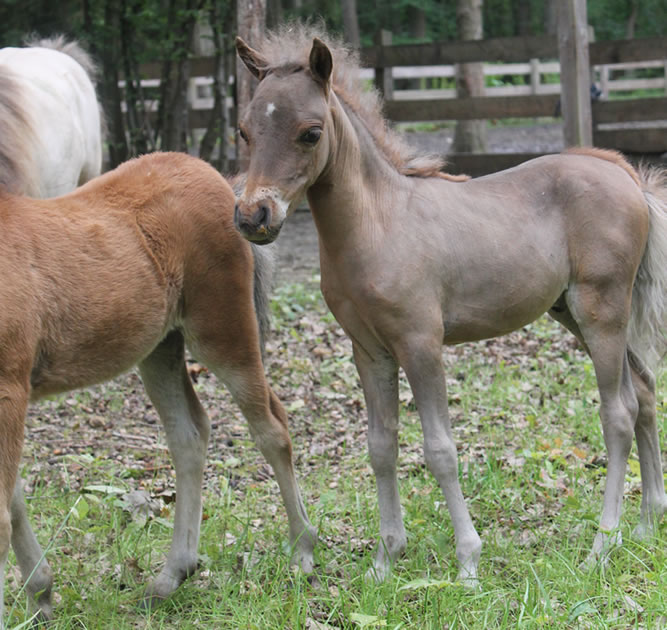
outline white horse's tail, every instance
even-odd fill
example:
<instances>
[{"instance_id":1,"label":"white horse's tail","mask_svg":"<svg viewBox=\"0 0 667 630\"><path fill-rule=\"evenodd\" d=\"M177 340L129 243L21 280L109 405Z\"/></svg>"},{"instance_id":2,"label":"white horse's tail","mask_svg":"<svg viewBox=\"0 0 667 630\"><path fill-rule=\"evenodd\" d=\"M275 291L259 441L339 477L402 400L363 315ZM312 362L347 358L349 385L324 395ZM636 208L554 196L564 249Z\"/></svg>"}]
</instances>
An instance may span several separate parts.
<instances>
[{"instance_id":1,"label":"white horse's tail","mask_svg":"<svg viewBox=\"0 0 667 630\"><path fill-rule=\"evenodd\" d=\"M649 210L649 234L645 252L636 277L633 291L631 319L629 329L629 347L650 366L656 366L667 353L667 170L659 167L642 166L638 170L644 194Z\"/></svg>"},{"instance_id":2,"label":"white horse's tail","mask_svg":"<svg viewBox=\"0 0 667 630\"><path fill-rule=\"evenodd\" d=\"M38 38L32 37L25 40L25 45L29 47L38 47L52 49L66 54L74 59L86 72L93 83L96 84L99 77L99 68L91 56L78 41L74 40L68 41L64 35L57 35L50 38Z\"/></svg>"}]
</instances>

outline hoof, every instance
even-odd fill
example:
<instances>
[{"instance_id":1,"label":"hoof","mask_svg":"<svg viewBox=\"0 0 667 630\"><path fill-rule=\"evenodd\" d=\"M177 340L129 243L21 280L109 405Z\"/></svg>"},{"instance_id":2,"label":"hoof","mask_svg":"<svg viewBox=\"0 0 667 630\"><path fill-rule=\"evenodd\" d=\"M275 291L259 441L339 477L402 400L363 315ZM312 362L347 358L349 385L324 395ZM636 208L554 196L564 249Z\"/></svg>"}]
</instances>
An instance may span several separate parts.
<instances>
[{"instance_id":1,"label":"hoof","mask_svg":"<svg viewBox=\"0 0 667 630\"><path fill-rule=\"evenodd\" d=\"M666 502L658 507L651 510L642 516L640 521L633 531L632 536L636 541L644 541L649 540L657 535L660 523L667 509L667 499Z\"/></svg>"},{"instance_id":2,"label":"hoof","mask_svg":"<svg viewBox=\"0 0 667 630\"><path fill-rule=\"evenodd\" d=\"M580 570L585 571L590 571L594 569L605 568L608 564L611 552L622 545L622 536L620 530L615 530L611 532L600 531L596 534L591 551L583 562L579 566Z\"/></svg>"},{"instance_id":3,"label":"hoof","mask_svg":"<svg viewBox=\"0 0 667 630\"><path fill-rule=\"evenodd\" d=\"M314 559L313 554L314 548L318 540L318 534L316 528L309 524L294 544L292 555L290 561L290 565L299 567L305 574L309 574L313 572L314 568Z\"/></svg>"},{"instance_id":4,"label":"hoof","mask_svg":"<svg viewBox=\"0 0 667 630\"><path fill-rule=\"evenodd\" d=\"M175 592L182 582L190 576L196 571L197 565L194 563L193 568L179 571L176 575L164 569L147 588L144 597L140 602L139 607L144 610L151 610L155 608Z\"/></svg>"},{"instance_id":5,"label":"hoof","mask_svg":"<svg viewBox=\"0 0 667 630\"><path fill-rule=\"evenodd\" d=\"M32 615L34 616L30 619L28 627L34 630L42 628L48 627L53 619L52 611L50 607L48 611L46 611L42 608Z\"/></svg>"},{"instance_id":6,"label":"hoof","mask_svg":"<svg viewBox=\"0 0 667 630\"><path fill-rule=\"evenodd\" d=\"M306 574L311 574L314 569L314 560L312 551L296 551L292 556L290 563L291 566L298 569Z\"/></svg>"},{"instance_id":7,"label":"hoof","mask_svg":"<svg viewBox=\"0 0 667 630\"><path fill-rule=\"evenodd\" d=\"M392 568L391 564L385 563L375 563L371 568L367 570L364 576L364 580L368 583L372 583L379 584L384 582L392 575Z\"/></svg>"},{"instance_id":8,"label":"hoof","mask_svg":"<svg viewBox=\"0 0 667 630\"><path fill-rule=\"evenodd\" d=\"M140 611L145 612L150 612L154 610L163 603L166 599L166 597L162 597L146 593L144 597L140 601L137 607Z\"/></svg>"},{"instance_id":9,"label":"hoof","mask_svg":"<svg viewBox=\"0 0 667 630\"><path fill-rule=\"evenodd\" d=\"M476 573L472 574L467 570L461 569L457 577L457 581L465 590L475 592L481 592L481 584L478 577Z\"/></svg>"}]
</instances>

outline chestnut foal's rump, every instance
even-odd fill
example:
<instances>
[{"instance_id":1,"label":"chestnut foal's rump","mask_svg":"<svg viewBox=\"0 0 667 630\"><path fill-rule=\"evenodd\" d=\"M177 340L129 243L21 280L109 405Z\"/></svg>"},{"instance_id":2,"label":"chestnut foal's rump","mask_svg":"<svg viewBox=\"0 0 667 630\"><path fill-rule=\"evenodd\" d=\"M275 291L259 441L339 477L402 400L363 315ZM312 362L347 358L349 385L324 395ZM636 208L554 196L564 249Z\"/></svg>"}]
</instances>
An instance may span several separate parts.
<instances>
[{"instance_id":1,"label":"chestnut foal's rump","mask_svg":"<svg viewBox=\"0 0 667 630\"><path fill-rule=\"evenodd\" d=\"M355 56L335 42L327 44L314 29L292 24L264 38L258 51L237 39L238 54L260 83L238 127L251 152L245 188L237 201L236 224L248 239L262 244L277 239L282 223L305 193L319 234L322 290L330 309L351 338L368 409L370 458L377 480L381 539L371 574L383 579L406 546L396 475L398 420L398 368L404 368L423 423L425 460L443 490L452 519L461 581L475 585L481 545L458 482L457 454L449 422L441 345L498 336L527 324L547 312L578 337L593 361L601 400L600 415L609 460L600 526L587 563L605 559L610 548L620 542L619 524L625 471L634 431L637 441L643 488L639 536L651 535L667 508L656 419L655 381L647 365L664 354L667 323L667 173L660 169L635 171L619 154L591 149L542 158L488 177L459 182L441 172L439 160L416 155L386 128L378 101L361 87Z\"/></svg>"},{"instance_id":2,"label":"chestnut foal's rump","mask_svg":"<svg viewBox=\"0 0 667 630\"><path fill-rule=\"evenodd\" d=\"M234 195L225 180L208 164L184 154L165 153L136 158L65 196L43 201L0 193L0 490L0 570L4 569L10 540L25 580L32 574L26 588L37 601L41 617L51 617L51 572L29 525L17 473L23 438L24 417L29 399L104 381L138 364L146 390L162 420L177 475L173 541L164 566L147 590L147 603L167 597L196 566L201 509L201 488L210 424L193 390L184 361L185 345L226 384L247 419L254 439L274 470L286 507L295 556L305 570L311 570L315 531L308 521L295 479L285 411L265 380L253 291L266 291L267 287L254 286L253 276L260 277L252 249L233 226Z\"/></svg>"}]
</instances>

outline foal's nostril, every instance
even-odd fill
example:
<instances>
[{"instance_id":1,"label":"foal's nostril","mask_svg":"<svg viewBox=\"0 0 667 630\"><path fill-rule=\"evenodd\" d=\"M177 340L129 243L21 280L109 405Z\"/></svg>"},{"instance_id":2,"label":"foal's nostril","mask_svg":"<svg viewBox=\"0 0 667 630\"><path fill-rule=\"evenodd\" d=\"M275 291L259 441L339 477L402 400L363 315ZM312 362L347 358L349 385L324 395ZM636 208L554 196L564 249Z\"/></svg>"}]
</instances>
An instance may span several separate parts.
<instances>
[{"instance_id":1,"label":"foal's nostril","mask_svg":"<svg viewBox=\"0 0 667 630\"><path fill-rule=\"evenodd\" d=\"M257 217L257 227L268 227L270 220L270 209L265 205L261 205L258 210Z\"/></svg>"},{"instance_id":2,"label":"foal's nostril","mask_svg":"<svg viewBox=\"0 0 667 630\"><path fill-rule=\"evenodd\" d=\"M239 224L239 205L240 204L236 203L234 209L234 213L233 217L234 223L238 228Z\"/></svg>"}]
</instances>

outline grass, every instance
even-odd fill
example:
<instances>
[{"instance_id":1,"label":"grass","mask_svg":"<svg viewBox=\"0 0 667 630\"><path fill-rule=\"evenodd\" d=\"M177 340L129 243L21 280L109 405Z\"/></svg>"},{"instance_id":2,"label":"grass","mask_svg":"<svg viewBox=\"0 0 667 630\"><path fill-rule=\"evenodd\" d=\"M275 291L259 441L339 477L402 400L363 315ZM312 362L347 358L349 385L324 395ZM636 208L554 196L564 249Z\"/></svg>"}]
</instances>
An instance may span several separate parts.
<instances>
[{"instance_id":1,"label":"grass","mask_svg":"<svg viewBox=\"0 0 667 630\"><path fill-rule=\"evenodd\" d=\"M634 450L628 470L621 531L625 542L602 571L583 572L577 569L592 542L600 509L605 467L604 448L596 412L597 392L590 364L553 324L544 319L505 340L470 344L445 351L452 422L460 452L461 483L474 521L484 541L481 563L481 591L472 594L457 584L451 523L441 493L423 464L418 417L406 382L401 382L401 424L400 484L409 551L396 565L394 576L384 584L367 583L362 577L370 565L379 523L374 484L365 448L359 389L347 342L323 305L318 290L309 284L280 287L273 305L275 329L266 364L270 379L289 410L297 467L310 516L320 530L316 576L307 577L289 568L286 519L273 479L257 478L258 457L246 434L238 439L239 454L231 457L212 445L200 550L200 570L169 600L150 614L137 609L146 582L159 568L170 541L173 506L156 491L174 479L160 465L144 471L95 452L67 455L30 477L29 509L32 521L55 575L57 629L204 628L254 629L401 628L438 629L471 628L658 628L667 623L667 569L664 525L657 540L642 544L630 539L640 505L638 466ZM16 629L29 617L13 564L6 579L6 623ZM139 486L160 501L160 513L137 519L128 508L126 494ZM85 394L66 399L70 413L84 418L96 395ZM659 382L659 414L663 445L666 431L667 378ZM110 409L122 404L121 385L104 389ZM227 395L210 379L196 386L203 393L212 389L222 401Z\"/></svg>"}]
</instances>

